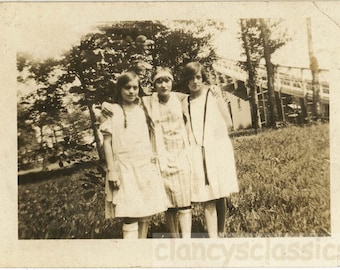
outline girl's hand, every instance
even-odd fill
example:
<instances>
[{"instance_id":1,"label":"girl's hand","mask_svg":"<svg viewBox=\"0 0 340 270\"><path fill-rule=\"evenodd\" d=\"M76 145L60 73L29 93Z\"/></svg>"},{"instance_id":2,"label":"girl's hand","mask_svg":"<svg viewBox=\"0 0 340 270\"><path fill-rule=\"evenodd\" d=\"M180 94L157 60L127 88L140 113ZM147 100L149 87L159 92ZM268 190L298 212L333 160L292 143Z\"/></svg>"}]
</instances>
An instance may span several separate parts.
<instances>
[{"instance_id":1,"label":"girl's hand","mask_svg":"<svg viewBox=\"0 0 340 270\"><path fill-rule=\"evenodd\" d=\"M120 180L118 179L117 178L116 174L112 171L108 171L108 175L107 175L109 183L111 189L119 189L120 184Z\"/></svg>"},{"instance_id":2,"label":"girl's hand","mask_svg":"<svg viewBox=\"0 0 340 270\"><path fill-rule=\"evenodd\" d=\"M219 87L215 85L211 85L209 88L211 91L212 95L216 98L218 98L222 96L221 90L220 87Z\"/></svg>"},{"instance_id":3,"label":"girl's hand","mask_svg":"<svg viewBox=\"0 0 340 270\"><path fill-rule=\"evenodd\" d=\"M119 189L120 185L120 181L118 180L109 180L109 184L111 189L116 190L114 189Z\"/></svg>"}]
</instances>

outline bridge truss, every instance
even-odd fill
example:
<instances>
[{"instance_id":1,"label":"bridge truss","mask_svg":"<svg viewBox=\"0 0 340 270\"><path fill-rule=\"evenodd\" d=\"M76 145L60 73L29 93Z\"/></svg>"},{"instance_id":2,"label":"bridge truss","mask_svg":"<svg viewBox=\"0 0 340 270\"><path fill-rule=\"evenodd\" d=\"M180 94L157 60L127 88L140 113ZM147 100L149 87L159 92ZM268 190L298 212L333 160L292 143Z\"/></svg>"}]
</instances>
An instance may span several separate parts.
<instances>
[{"instance_id":1,"label":"bridge truss","mask_svg":"<svg viewBox=\"0 0 340 270\"><path fill-rule=\"evenodd\" d=\"M275 69L275 76L274 89L276 93L279 115L283 121L299 121L298 116L300 116L302 107L305 106L307 117L311 117L313 101L313 90L311 69L307 68L277 65ZM242 82L247 87L248 73L239 67L237 60L225 59L220 59L214 66L216 83L221 84L235 83ZM258 107L261 124L267 125L267 105L268 101L267 92L267 77L266 70L264 65L260 65L258 69L257 88L257 95L256 99ZM329 71L324 69L319 69L319 82L318 86L319 92L320 107L321 113L324 118L329 118ZM245 88L249 96L249 89Z\"/></svg>"}]
</instances>

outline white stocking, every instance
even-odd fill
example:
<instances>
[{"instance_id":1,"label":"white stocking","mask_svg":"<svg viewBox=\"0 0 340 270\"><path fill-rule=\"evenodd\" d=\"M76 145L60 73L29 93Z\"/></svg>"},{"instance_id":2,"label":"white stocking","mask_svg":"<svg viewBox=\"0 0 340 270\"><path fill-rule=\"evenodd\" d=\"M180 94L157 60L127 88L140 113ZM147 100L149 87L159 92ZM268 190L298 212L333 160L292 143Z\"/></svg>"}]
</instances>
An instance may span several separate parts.
<instances>
[{"instance_id":1,"label":"white stocking","mask_svg":"<svg viewBox=\"0 0 340 270\"><path fill-rule=\"evenodd\" d=\"M179 220L182 234L182 238L191 238L192 217L192 213L191 209L186 209L184 210L179 210Z\"/></svg>"},{"instance_id":2,"label":"white stocking","mask_svg":"<svg viewBox=\"0 0 340 270\"><path fill-rule=\"evenodd\" d=\"M123 238L126 239L138 239L138 223L136 222L128 224L124 223L123 226Z\"/></svg>"},{"instance_id":3,"label":"white stocking","mask_svg":"<svg viewBox=\"0 0 340 270\"><path fill-rule=\"evenodd\" d=\"M215 201L209 201L204 203L204 210L206 221L209 238L216 238L217 236L218 225L217 222L217 214L216 205Z\"/></svg>"}]
</instances>

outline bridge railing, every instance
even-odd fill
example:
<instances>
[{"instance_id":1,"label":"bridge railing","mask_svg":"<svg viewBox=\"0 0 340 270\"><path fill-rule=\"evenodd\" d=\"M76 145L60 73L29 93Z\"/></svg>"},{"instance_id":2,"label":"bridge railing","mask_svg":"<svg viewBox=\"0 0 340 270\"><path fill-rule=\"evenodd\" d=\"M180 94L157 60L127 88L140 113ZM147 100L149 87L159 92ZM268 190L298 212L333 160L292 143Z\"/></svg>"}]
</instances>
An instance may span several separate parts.
<instances>
[{"instance_id":1,"label":"bridge railing","mask_svg":"<svg viewBox=\"0 0 340 270\"><path fill-rule=\"evenodd\" d=\"M280 91L286 94L298 97L303 97L306 95L308 99L312 99L313 97L312 81L311 70L307 68L278 65L276 67L276 72L274 82L275 91ZM221 59L214 67L219 72L235 79L245 81L249 78L247 72L242 69L237 65L237 61L228 59ZM329 101L329 85L328 78L329 71L324 69L319 69L319 96L322 101L328 103ZM263 88L267 88L267 77L266 70L264 65L260 65L258 69L258 85Z\"/></svg>"}]
</instances>

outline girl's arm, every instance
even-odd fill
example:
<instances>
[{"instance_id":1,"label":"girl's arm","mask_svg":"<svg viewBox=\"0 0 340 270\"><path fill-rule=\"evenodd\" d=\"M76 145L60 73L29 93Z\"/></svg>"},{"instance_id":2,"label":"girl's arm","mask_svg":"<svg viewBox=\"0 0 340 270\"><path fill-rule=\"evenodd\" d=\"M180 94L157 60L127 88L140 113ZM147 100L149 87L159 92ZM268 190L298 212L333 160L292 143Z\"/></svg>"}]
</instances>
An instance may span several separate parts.
<instances>
[{"instance_id":1,"label":"girl's arm","mask_svg":"<svg viewBox=\"0 0 340 270\"><path fill-rule=\"evenodd\" d=\"M233 125L232 121L227 104L223 98L222 96L221 89L218 87L213 87L211 88L210 88L214 97L216 98L216 102L219 110L227 126L228 130L232 130L233 129Z\"/></svg>"},{"instance_id":2,"label":"girl's arm","mask_svg":"<svg viewBox=\"0 0 340 270\"><path fill-rule=\"evenodd\" d=\"M110 134L104 134L104 138L103 147L105 155L107 170L108 175L106 176L108 177L109 185L113 188L118 188L120 184L117 174L114 162L114 158L112 148L112 135Z\"/></svg>"},{"instance_id":3,"label":"girl's arm","mask_svg":"<svg viewBox=\"0 0 340 270\"><path fill-rule=\"evenodd\" d=\"M184 93L178 92L174 92L177 96L180 101L182 102L186 100L188 96L189 95Z\"/></svg>"}]
</instances>

